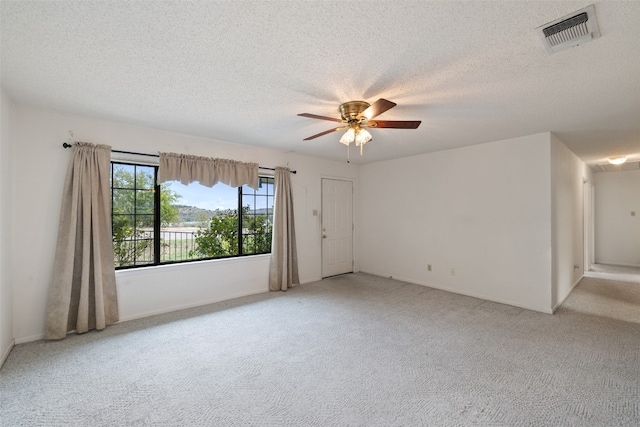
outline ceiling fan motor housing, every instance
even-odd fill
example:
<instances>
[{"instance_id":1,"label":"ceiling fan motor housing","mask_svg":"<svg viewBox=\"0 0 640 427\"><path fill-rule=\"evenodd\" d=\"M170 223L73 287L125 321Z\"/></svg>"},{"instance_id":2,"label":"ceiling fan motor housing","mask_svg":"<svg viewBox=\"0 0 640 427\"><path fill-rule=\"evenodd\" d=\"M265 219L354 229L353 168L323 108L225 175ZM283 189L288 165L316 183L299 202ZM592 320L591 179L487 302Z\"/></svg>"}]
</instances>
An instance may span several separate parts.
<instances>
[{"instance_id":1,"label":"ceiling fan motor housing","mask_svg":"<svg viewBox=\"0 0 640 427\"><path fill-rule=\"evenodd\" d=\"M351 101L343 103L339 107L339 111L344 121L349 121L358 120L358 116L371 105L364 101Z\"/></svg>"}]
</instances>

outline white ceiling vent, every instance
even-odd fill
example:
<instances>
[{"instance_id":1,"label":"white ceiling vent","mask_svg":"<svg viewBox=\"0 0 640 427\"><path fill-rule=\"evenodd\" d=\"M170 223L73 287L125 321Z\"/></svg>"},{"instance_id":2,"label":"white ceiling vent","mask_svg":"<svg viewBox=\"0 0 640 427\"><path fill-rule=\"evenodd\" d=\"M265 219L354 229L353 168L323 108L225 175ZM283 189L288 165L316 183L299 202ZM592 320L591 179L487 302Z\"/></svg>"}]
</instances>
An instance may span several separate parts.
<instances>
[{"instance_id":1,"label":"white ceiling vent","mask_svg":"<svg viewBox=\"0 0 640 427\"><path fill-rule=\"evenodd\" d=\"M580 10L548 23L536 29L549 53L553 53L579 45L600 37L600 33L595 13L594 5L590 5Z\"/></svg>"}]
</instances>

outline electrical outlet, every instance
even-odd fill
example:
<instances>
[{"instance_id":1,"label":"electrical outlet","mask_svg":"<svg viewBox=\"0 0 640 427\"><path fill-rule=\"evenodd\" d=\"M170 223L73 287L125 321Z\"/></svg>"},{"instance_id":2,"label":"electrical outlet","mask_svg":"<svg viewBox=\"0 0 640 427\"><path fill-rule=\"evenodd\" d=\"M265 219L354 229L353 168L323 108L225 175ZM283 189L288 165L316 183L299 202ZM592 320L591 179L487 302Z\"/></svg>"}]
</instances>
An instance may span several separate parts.
<instances>
[{"instance_id":1,"label":"electrical outlet","mask_svg":"<svg viewBox=\"0 0 640 427\"><path fill-rule=\"evenodd\" d=\"M431 272L432 270L432 266L433 265L429 264L428 264L427 268L428 266L428 271Z\"/></svg>"},{"instance_id":2,"label":"electrical outlet","mask_svg":"<svg viewBox=\"0 0 640 427\"><path fill-rule=\"evenodd\" d=\"M455 268L451 268L450 273L451 276L455 276Z\"/></svg>"}]
</instances>

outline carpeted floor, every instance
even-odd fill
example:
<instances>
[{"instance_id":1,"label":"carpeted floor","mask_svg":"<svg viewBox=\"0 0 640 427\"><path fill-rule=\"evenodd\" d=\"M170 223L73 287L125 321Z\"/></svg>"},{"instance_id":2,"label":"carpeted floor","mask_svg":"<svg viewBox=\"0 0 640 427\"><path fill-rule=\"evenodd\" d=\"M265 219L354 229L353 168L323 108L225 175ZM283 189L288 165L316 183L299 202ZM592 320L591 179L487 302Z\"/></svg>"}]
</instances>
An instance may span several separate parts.
<instances>
[{"instance_id":1,"label":"carpeted floor","mask_svg":"<svg viewBox=\"0 0 640 427\"><path fill-rule=\"evenodd\" d=\"M640 325L640 268L623 267L595 264L591 271L587 272L577 288L563 304L561 309L592 315L636 323Z\"/></svg>"},{"instance_id":2,"label":"carpeted floor","mask_svg":"<svg viewBox=\"0 0 640 427\"><path fill-rule=\"evenodd\" d=\"M605 297L612 305L632 299L631 317L623 321L591 300L584 302L585 295L599 294L612 283L601 278L585 278L555 315L548 315L365 274L350 274L296 287L285 293L269 293L115 325L103 331L70 337L60 342L37 342L15 346L0 374L0 422L2 426L457 426L480 425L519 426L638 426L640 422L640 323L635 316L640 310L639 283L622 282L623 295Z\"/></svg>"}]
</instances>

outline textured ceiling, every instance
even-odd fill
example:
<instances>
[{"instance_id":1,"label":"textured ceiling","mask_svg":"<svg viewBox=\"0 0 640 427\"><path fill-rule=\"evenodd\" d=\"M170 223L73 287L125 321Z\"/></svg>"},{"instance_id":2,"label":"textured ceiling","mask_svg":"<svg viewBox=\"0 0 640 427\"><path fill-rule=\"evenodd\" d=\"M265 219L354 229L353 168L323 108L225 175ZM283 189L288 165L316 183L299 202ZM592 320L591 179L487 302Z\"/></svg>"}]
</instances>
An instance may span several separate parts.
<instances>
[{"instance_id":1,"label":"textured ceiling","mask_svg":"<svg viewBox=\"0 0 640 427\"><path fill-rule=\"evenodd\" d=\"M363 163L436 151L552 130L585 162L596 165L611 155L627 154L640 160L640 1L603 1L595 4L602 37L583 45L551 55L546 52L535 28L589 5L591 1L481 1L473 2L389 1L377 2L281 1L125 2L59 1L1 1L1 83L9 95L18 103L224 140L344 161L347 153L336 132L307 142L302 139L335 126L330 122L295 116L303 112L339 117L337 107L342 102L361 99L371 102L383 97L399 104L378 118L390 120L423 120L418 130L375 129L362 158L352 150L352 162Z\"/></svg>"}]
</instances>

